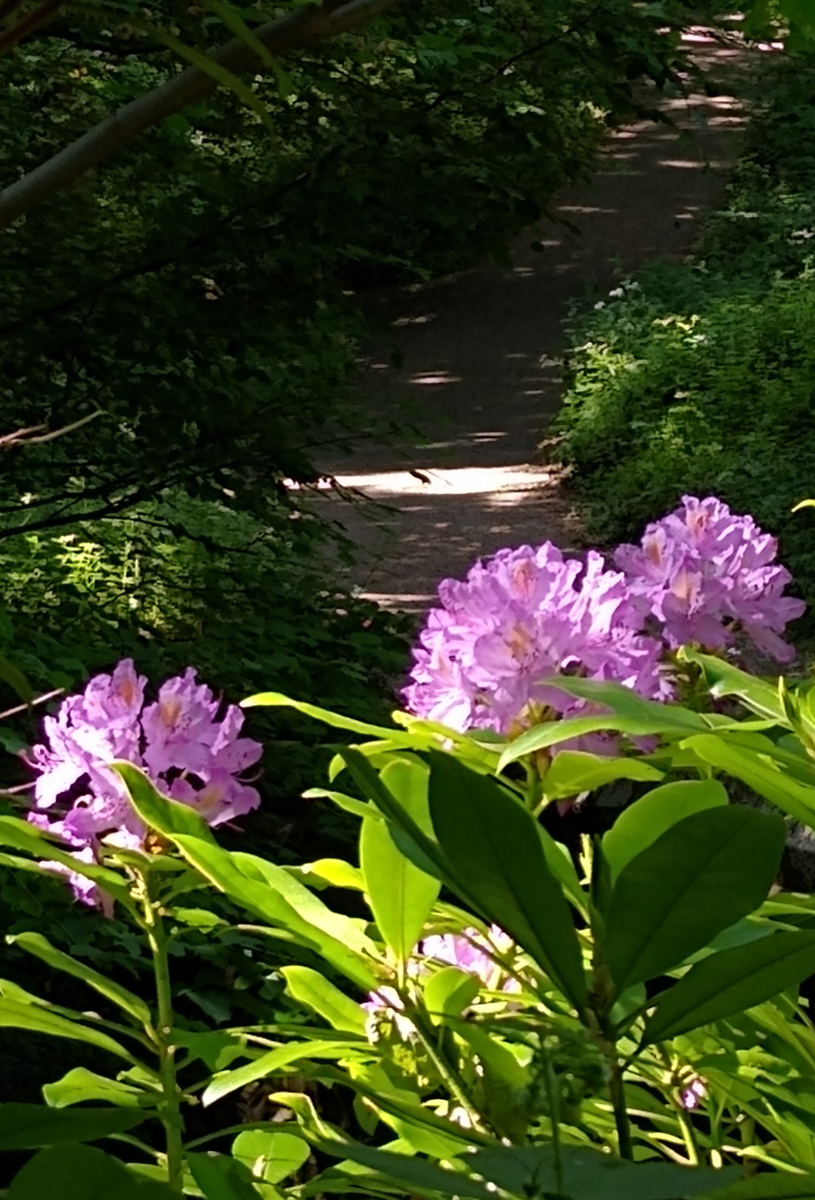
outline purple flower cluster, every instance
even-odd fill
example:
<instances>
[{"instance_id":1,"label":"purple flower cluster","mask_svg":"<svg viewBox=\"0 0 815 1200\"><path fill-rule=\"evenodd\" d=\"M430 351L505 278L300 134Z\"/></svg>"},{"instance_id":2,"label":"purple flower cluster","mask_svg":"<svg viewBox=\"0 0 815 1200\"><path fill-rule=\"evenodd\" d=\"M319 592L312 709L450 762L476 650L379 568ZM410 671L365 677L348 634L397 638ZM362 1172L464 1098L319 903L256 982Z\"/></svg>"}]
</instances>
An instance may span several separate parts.
<instances>
[{"instance_id":1,"label":"purple flower cluster","mask_svg":"<svg viewBox=\"0 0 815 1200\"><path fill-rule=\"evenodd\" d=\"M415 651L410 683L403 693L409 711L461 731L484 727L510 736L541 721L586 712L586 705L543 681L564 673L618 682L651 699L668 700L673 694L663 661L666 649L691 642L713 651L731 643L735 628L742 628L762 651L786 662L795 652L780 636L788 622L803 614L804 603L783 595L791 575L775 562L777 542L761 532L750 517L734 516L720 500L686 497L678 510L646 530L641 546L620 546L615 555L616 570L607 569L601 555L590 551L583 562L565 559L553 544L502 550L489 560L476 563L464 581L444 580L439 587L440 606L432 609Z\"/></svg>"},{"instance_id":2,"label":"purple flower cluster","mask_svg":"<svg viewBox=\"0 0 815 1200\"><path fill-rule=\"evenodd\" d=\"M154 702L145 704L146 678L137 674L131 659L121 661L112 674L91 678L83 693L66 698L55 716L44 718L45 743L33 747L28 761L39 773L34 789L34 809L28 816L33 823L59 837L81 861L97 861L101 843L122 848L142 848L147 830L132 808L121 778L108 765L115 759L125 760L142 768L162 793L191 806L212 826L248 813L260 804L259 793L240 779L241 774L258 762L263 750L259 742L240 736L244 713L234 705L224 707L208 687L198 682L194 668L163 683ZM68 875L77 899L92 904L99 901L97 891L87 879L54 864L54 869Z\"/></svg>"},{"instance_id":3,"label":"purple flower cluster","mask_svg":"<svg viewBox=\"0 0 815 1200\"><path fill-rule=\"evenodd\" d=\"M560 673L574 673L596 679L616 681L652 698L666 698L671 693L659 667L662 643L641 631L648 611L647 601L633 595L622 572L606 570L602 556L590 551L585 562L564 559L558 548L546 541L542 546L502 550L486 563L477 562L464 581L444 580L438 589L442 607L432 609L415 654L411 682L404 693L410 711L456 729L488 728L508 735L553 715L570 716L581 709L581 703L561 690L541 682Z\"/></svg>"},{"instance_id":4,"label":"purple flower cluster","mask_svg":"<svg viewBox=\"0 0 815 1200\"><path fill-rule=\"evenodd\" d=\"M626 573L632 594L644 598L663 630L663 637L672 648L693 642L713 651L731 644L735 629L743 629L760 651L782 662L790 662L796 650L780 636L788 622L802 616L806 606L802 601L782 595L792 578L785 568L776 563L777 541L761 531L750 516L734 516L726 505L712 497L702 500L687 495L676 512L647 527L640 546L621 545L615 553L615 564Z\"/></svg>"}]
</instances>

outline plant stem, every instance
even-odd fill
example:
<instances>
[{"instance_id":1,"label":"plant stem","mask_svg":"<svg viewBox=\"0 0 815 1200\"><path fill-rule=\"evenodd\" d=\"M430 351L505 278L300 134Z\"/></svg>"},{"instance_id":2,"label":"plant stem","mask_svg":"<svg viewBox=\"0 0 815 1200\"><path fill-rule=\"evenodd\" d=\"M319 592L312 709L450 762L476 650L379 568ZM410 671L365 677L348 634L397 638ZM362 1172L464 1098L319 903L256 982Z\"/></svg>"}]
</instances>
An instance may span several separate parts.
<instances>
[{"instance_id":1,"label":"plant stem","mask_svg":"<svg viewBox=\"0 0 815 1200\"><path fill-rule=\"evenodd\" d=\"M177 1083L173 1034L174 1018L166 936L159 902L151 897L149 879L144 878L144 913L146 934L153 959L157 1002L157 1022L155 1030L159 1062L159 1073L163 1097L161 1119L165 1130L168 1185L181 1194L183 1185L183 1161L182 1124L180 1110L180 1090Z\"/></svg>"},{"instance_id":2,"label":"plant stem","mask_svg":"<svg viewBox=\"0 0 815 1200\"><path fill-rule=\"evenodd\" d=\"M610 1069L609 1088L617 1133L618 1145L619 1156L633 1161L633 1147L630 1123L627 1110L623 1078L623 1071L616 1053L616 1049L612 1043L611 1052L607 1055Z\"/></svg>"}]
</instances>

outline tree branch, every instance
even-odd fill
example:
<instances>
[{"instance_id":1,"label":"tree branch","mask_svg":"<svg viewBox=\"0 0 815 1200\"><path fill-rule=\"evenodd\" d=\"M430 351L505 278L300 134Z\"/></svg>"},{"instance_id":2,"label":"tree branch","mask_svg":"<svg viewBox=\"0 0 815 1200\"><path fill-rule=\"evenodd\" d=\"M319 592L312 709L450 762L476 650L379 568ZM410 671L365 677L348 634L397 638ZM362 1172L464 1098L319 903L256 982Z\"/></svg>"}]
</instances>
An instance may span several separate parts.
<instances>
[{"instance_id":1,"label":"tree branch","mask_svg":"<svg viewBox=\"0 0 815 1200\"><path fill-rule=\"evenodd\" d=\"M7 226L69 185L154 125L215 91L219 82L201 68L189 67L183 72L119 109L70 145L0 193L0 229ZM329 0L323 5L307 4L280 18L269 21L257 27L253 32L271 54L280 55L332 38L355 28L394 6L397 0L350 0L339 5ZM210 55L214 62L234 73L257 71L263 64L245 40L236 37Z\"/></svg>"}]
</instances>

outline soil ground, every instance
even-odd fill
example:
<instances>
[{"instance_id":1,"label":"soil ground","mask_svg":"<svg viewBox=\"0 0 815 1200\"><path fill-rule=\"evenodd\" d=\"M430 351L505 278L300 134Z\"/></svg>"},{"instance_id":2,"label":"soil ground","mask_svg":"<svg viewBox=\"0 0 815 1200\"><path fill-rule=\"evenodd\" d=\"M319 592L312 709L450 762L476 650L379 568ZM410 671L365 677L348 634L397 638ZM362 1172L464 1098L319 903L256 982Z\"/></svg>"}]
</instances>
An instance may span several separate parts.
<instances>
[{"instance_id":1,"label":"soil ground","mask_svg":"<svg viewBox=\"0 0 815 1200\"><path fill-rule=\"evenodd\" d=\"M607 141L596 176L559 196L552 207L554 221L517 239L511 271L486 263L426 285L384 290L369 299L375 314L390 327L404 362L395 368L386 349L374 350L359 378L360 395L383 422L412 420L424 436L395 444L367 444L349 457L325 456L319 467L376 504L352 504L333 492L324 501L359 549L349 581L364 595L392 609L422 611L432 600L440 578L463 575L474 560L505 545L554 541L567 550L580 546L580 531L553 468L539 447L562 397L563 322L573 301L601 300L614 285L646 261L690 256L703 215L720 202L746 119L741 97L750 51L719 43L702 28L687 33L694 58L712 86L685 97L658 100L670 124L642 121L621 128Z\"/></svg>"}]
</instances>

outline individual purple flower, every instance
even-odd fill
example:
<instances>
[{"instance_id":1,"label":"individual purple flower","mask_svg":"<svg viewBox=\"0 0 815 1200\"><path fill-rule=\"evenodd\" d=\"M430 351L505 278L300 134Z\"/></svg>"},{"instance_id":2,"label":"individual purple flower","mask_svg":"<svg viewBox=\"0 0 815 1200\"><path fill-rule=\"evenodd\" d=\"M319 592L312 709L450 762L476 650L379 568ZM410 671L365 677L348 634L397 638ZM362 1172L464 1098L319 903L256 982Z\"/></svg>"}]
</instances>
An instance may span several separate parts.
<instances>
[{"instance_id":1,"label":"individual purple flower","mask_svg":"<svg viewBox=\"0 0 815 1200\"><path fill-rule=\"evenodd\" d=\"M39 772L34 791L34 809L28 819L62 841L81 861L98 861L102 844L135 850L142 847L148 831L133 809L123 781L109 765L114 759L126 760L144 769L159 791L192 807L212 826L247 814L259 805L259 793L240 776L261 758L262 745L241 735L244 714L234 705L224 707L208 687L199 683L193 668L161 685L156 702L145 705L146 679L136 674L132 660L123 660L111 674L91 678L83 693L66 699L55 716L44 719L45 744L34 746L27 761ZM99 891L84 877L60 866L58 873L67 876L77 898L87 903L99 903Z\"/></svg>"},{"instance_id":2,"label":"individual purple flower","mask_svg":"<svg viewBox=\"0 0 815 1200\"><path fill-rule=\"evenodd\" d=\"M548 541L541 546L502 550L489 560L476 563L464 581L444 580L438 589L441 606L431 610L415 654L410 684L403 692L409 711L463 731L480 727L511 735L538 721L584 711L586 706L555 686L542 682L563 673L619 682L651 698L667 698L671 691L660 669L661 643L641 632L648 609L647 602L632 593L622 572L606 570L601 555L589 551L584 562L567 559Z\"/></svg>"},{"instance_id":3,"label":"individual purple flower","mask_svg":"<svg viewBox=\"0 0 815 1200\"><path fill-rule=\"evenodd\" d=\"M632 593L646 601L655 619L662 625L667 643L674 648L691 642L713 651L732 644L735 629L742 628L760 650L785 663L793 658L796 650L780 636L788 623L804 614L805 603L782 594L792 578L787 570L775 562L778 547L775 539L761 531L750 516L733 515L726 505L712 496L702 500L686 495L679 509L647 528L639 546L623 545L615 553L615 564L625 572Z\"/></svg>"}]
</instances>

